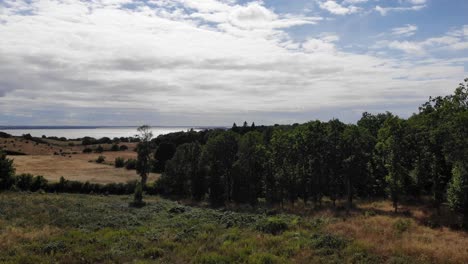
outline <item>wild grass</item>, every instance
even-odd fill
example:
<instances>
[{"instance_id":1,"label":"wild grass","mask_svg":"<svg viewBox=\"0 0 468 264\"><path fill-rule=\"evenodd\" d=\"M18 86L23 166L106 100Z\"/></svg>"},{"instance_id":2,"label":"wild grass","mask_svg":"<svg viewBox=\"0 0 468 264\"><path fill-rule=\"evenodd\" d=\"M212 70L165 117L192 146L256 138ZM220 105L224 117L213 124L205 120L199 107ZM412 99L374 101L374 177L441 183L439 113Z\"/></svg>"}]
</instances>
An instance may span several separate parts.
<instances>
[{"instance_id":1,"label":"wild grass","mask_svg":"<svg viewBox=\"0 0 468 264\"><path fill-rule=\"evenodd\" d=\"M349 218L336 217L329 214L301 216L293 214L277 214L221 210L187 206L155 196L145 198L148 206L138 209L127 206L132 196L110 196L26 193L0 193L0 263L419 263L461 263L466 262L468 254L464 247L468 241L464 233L443 229L432 229L422 226L414 219L399 216L354 214Z\"/></svg>"}]
</instances>

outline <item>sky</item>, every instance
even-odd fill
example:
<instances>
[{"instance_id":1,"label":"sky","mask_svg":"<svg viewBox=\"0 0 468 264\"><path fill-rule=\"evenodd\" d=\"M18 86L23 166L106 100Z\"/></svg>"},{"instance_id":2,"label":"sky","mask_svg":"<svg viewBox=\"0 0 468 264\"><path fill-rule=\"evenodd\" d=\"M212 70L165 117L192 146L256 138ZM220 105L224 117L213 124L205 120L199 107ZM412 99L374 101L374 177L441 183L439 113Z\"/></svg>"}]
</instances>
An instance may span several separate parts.
<instances>
[{"instance_id":1,"label":"sky","mask_svg":"<svg viewBox=\"0 0 468 264\"><path fill-rule=\"evenodd\" d=\"M347 123L356 122L364 111L375 113L390 111L402 117L409 117L430 96L449 95L468 74L468 0L266 0L262 1L228 0L0 0L0 125L215 125L229 125L246 121L261 124L284 124L337 118Z\"/></svg>"}]
</instances>

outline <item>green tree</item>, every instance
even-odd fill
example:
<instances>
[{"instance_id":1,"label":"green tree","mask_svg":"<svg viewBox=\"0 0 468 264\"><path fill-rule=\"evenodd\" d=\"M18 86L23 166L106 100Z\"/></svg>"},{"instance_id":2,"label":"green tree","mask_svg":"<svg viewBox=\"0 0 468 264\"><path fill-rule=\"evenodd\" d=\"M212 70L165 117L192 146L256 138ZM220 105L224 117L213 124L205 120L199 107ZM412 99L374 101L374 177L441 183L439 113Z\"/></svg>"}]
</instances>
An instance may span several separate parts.
<instances>
[{"instance_id":1,"label":"green tree","mask_svg":"<svg viewBox=\"0 0 468 264\"><path fill-rule=\"evenodd\" d=\"M248 202L251 204L257 204L257 199L262 193L263 180L264 176L266 159L266 150L262 143L263 142L262 135L258 132L248 132L242 136L239 142L238 159L234 164L233 187L233 200L237 202Z\"/></svg>"},{"instance_id":2,"label":"green tree","mask_svg":"<svg viewBox=\"0 0 468 264\"><path fill-rule=\"evenodd\" d=\"M395 212L397 212L400 198L404 190L404 184L408 175L408 169L406 165L407 155L409 151L408 145L406 141L406 125L405 121L396 116L387 119L378 134L378 142L376 146L382 156L380 157L384 164L387 171L387 174L385 179L387 184L388 192L393 202Z\"/></svg>"},{"instance_id":3,"label":"green tree","mask_svg":"<svg viewBox=\"0 0 468 264\"><path fill-rule=\"evenodd\" d=\"M169 189L170 193L182 196L196 198L200 198L200 194L197 185L203 180L199 178L199 161L201 150L199 143L187 143L179 146L176 151L174 157L166 163L166 169L162 176L162 179Z\"/></svg>"},{"instance_id":4,"label":"green tree","mask_svg":"<svg viewBox=\"0 0 468 264\"><path fill-rule=\"evenodd\" d=\"M13 165L13 160L7 158L5 153L3 153L0 149L0 191L3 190L9 189L14 183L15 179L14 178L15 173L15 169Z\"/></svg>"},{"instance_id":5,"label":"green tree","mask_svg":"<svg viewBox=\"0 0 468 264\"><path fill-rule=\"evenodd\" d=\"M354 125L348 125L343 133L343 150L344 160L343 164L344 170L346 195L347 199L347 209L348 213L352 205L355 187L362 193L366 192L367 185L369 177L368 165L372 152L374 146L371 134L365 128Z\"/></svg>"},{"instance_id":6,"label":"green tree","mask_svg":"<svg viewBox=\"0 0 468 264\"><path fill-rule=\"evenodd\" d=\"M231 131L219 133L208 139L203 151L203 159L204 163L203 165L208 175L208 179L209 197L212 205L217 206L222 205L224 201L231 201L232 189L232 170L238 149L237 139L238 135Z\"/></svg>"},{"instance_id":7,"label":"green tree","mask_svg":"<svg viewBox=\"0 0 468 264\"><path fill-rule=\"evenodd\" d=\"M136 172L140 175L141 179L140 184L141 182L141 189L144 190L146 186L148 175L151 170L152 157L151 141L153 134L150 127L146 125L142 125L137 129L138 133L139 142L137 146L137 151ZM137 199L140 195L136 193L139 189L137 187L135 191L135 203L141 204L143 199L141 195L141 200L137 201Z\"/></svg>"}]
</instances>

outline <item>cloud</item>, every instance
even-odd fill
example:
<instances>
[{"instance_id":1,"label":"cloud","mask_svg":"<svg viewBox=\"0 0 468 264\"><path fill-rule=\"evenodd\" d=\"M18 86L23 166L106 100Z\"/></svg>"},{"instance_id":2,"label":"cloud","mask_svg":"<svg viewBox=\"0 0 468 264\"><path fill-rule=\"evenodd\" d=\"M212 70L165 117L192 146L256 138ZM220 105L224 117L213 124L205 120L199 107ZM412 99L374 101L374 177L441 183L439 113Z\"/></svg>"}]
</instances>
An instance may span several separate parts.
<instances>
[{"instance_id":1,"label":"cloud","mask_svg":"<svg viewBox=\"0 0 468 264\"><path fill-rule=\"evenodd\" d=\"M422 55L426 54L426 53L423 46L418 43L406 41L393 41L389 43L388 42L388 47L392 49L395 49L400 50L406 53L416 55Z\"/></svg>"},{"instance_id":2,"label":"cloud","mask_svg":"<svg viewBox=\"0 0 468 264\"><path fill-rule=\"evenodd\" d=\"M343 3L346 4L359 4L368 2L370 0L344 0Z\"/></svg>"},{"instance_id":3,"label":"cloud","mask_svg":"<svg viewBox=\"0 0 468 264\"><path fill-rule=\"evenodd\" d=\"M426 3L428 1L426 0L406 0L406 2L407 2L414 5L422 5Z\"/></svg>"},{"instance_id":4,"label":"cloud","mask_svg":"<svg viewBox=\"0 0 468 264\"><path fill-rule=\"evenodd\" d=\"M379 109L387 106L388 98L398 100L388 110L399 110L398 105L417 105L429 95L444 94L452 90L446 84L456 81L465 74L463 58L450 64L442 60L431 61L422 66L416 62L342 50L339 36L334 32L320 33L320 17L280 13L257 1L242 4L232 1L161 0L157 1L33 1L4 1L0 3L0 62L0 120L8 125L15 120L30 124L72 123L77 124L106 124L142 122L156 124L231 124L233 120L254 117L261 123L304 121L316 118L330 118L335 108L344 113L358 113L357 109ZM302 40L291 38L288 29L298 25L308 25L318 32ZM461 43L464 28L452 33L460 41L452 42L447 38L426 40L434 46L453 46ZM410 47L411 43L393 43L395 47ZM15 119L14 115L32 116L30 119Z\"/></svg>"},{"instance_id":5,"label":"cloud","mask_svg":"<svg viewBox=\"0 0 468 264\"><path fill-rule=\"evenodd\" d=\"M345 15L355 13L357 12L361 9L353 5L348 6L344 6L339 4L335 1L333 1L329 0L329 1L322 2L319 4L320 8L321 8L328 11L333 14L338 15Z\"/></svg>"},{"instance_id":6,"label":"cloud","mask_svg":"<svg viewBox=\"0 0 468 264\"><path fill-rule=\"evenodd\" d=\"M415 25L408 24L402 27L398 27L391 29L392 35L403 36L413 36L418 29L419 28Z\"/></svg>"},{"instance_id":7,"label":"cloud","mask_svg":"<svg viewBox=\"0 0 468 264\"><path fill-rule=\"evenodd\" d=\"M387 45L390 49L394 49L402 51L409 54L420 56L429 54L429 51L435 51L439 50L454 51L468 49L468 40L465 36L464 31L467 26L465 25L460 29L448 31L445 35L441 36L428 38L424 40L418 41L382 41L376 46L382 47ZM407 27L395 28L391 31L395 35L404 35L413 34L413 31L418 28L411 25L405 26Z\"/></svg>"},{"instance_id":8,"label":"cloud","mask_svg":"<svg viewBox=\"0 0 468 264\"><path fill-rule=\"evenodd\" d=\"M421 10L427 6L425 5L417 5L406 7L381 7L377 5L375 8L375 10L381 14L383 16L387 15L390 12L394 12L413 11L417 11Z\"/></svg>"}]
</instances>

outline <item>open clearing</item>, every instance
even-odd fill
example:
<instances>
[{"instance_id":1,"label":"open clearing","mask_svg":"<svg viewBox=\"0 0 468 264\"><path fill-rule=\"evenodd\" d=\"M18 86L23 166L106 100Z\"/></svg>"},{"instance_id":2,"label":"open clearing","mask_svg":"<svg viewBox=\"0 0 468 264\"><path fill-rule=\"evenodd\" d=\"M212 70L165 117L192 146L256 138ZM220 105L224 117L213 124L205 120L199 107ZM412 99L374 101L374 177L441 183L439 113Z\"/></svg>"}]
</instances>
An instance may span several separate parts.
<instances>
[{"instance_id":1,"label":"open clearing","mask_svg":"<svg viewBox=\"0 0 468 264\"><path fill-rule=\"evenodd\" d=\"M92 183L99 183L103 184L110 183L124 183L129 181L139 179L135 170L127 170L124 168L115 168L112 164L116 157L122 157L126 159L136 157L136 153L129 151L124 152L110 152L86 154L79 154L63 156L59 155L36 155L14 156L8 157L13 159L17 174L26 173L30 173L34 175L41 175L50 181L58 181L62 176L68 180L75 180L84 182L88 181ZM99 164L94 161L101 155L107 158L104 164ZM155 181L159 176L159 174L151 173L149 176L149 181Z\"/></svg>"}]
</instances>

